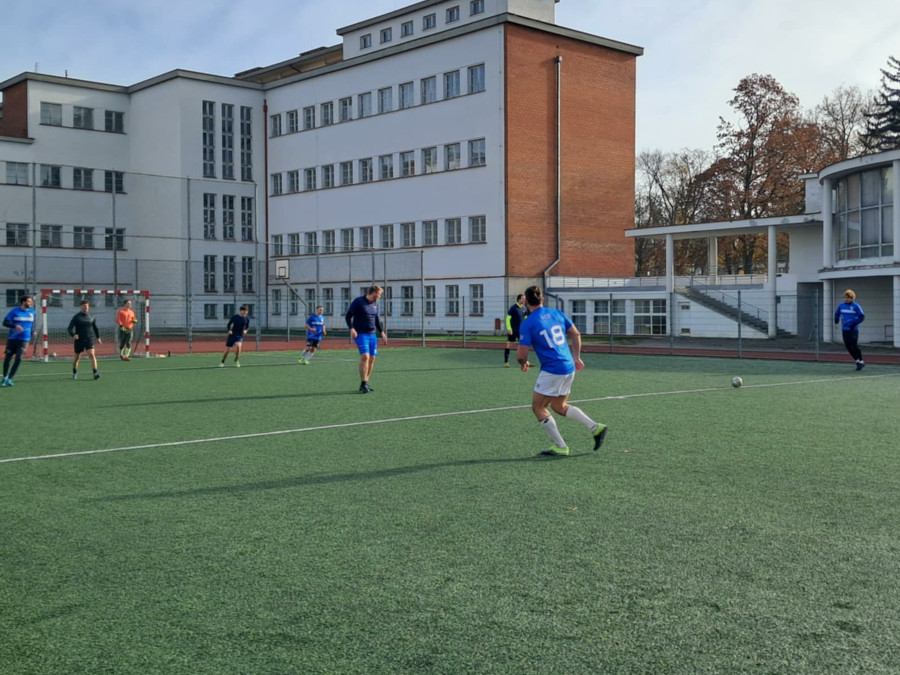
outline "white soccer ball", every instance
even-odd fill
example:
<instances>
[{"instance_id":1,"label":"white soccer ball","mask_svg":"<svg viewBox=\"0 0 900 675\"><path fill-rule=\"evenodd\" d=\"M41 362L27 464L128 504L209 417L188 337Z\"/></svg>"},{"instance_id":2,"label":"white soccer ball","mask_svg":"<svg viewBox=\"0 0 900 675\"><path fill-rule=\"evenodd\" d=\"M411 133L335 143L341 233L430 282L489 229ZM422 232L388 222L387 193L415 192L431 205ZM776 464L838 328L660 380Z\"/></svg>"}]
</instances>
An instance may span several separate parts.
<instances>
[{"instance_id":1,"label":"white soccer ball","mask_svg":"<svg viewBox=\"0 0 900 675\"><path fill-rule=\"evenodd\" d=\"M52 358L56 358L57 356L56 352L52 352L50 355Z\"/></svg>"},{"instance_id":2,"label":"white soccer ball","mask_svg":"<svg viewBox=\"0 0 900 675\"><path fill-rule=\"evenodd\" d=\"M738 388L742 386L743 383L742 378L736 376L732 378L731 383L734 388Z\"/></svg>"}]
</instances>

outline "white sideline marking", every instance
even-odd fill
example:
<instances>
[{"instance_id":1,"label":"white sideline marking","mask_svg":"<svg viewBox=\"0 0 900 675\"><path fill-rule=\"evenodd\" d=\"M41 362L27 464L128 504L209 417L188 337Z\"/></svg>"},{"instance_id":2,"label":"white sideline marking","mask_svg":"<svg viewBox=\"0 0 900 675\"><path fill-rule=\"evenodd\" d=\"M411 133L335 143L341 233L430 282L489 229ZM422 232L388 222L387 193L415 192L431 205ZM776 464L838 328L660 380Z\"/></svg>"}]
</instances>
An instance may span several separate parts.
<instances>
[{"instance_id":1,"label":"white sideline marking","mask_svg":"<svg viewBox=\"0 0 900 675\"><path fill-rule=\"evenodd\" d=\"M437 413L403 417L391 418L282 430L158 443L45 455L0 459L0 464L82 456L146 449L173 447L301 433L307 432L422 420L427 419L525 409L529 409L531 404ZM608 396L574 400L570 403L585 403L662 396L706 393L727 391L734 389L729 385L725 387L717 387L689 390L680 390ZM852 376L788 382L744 385L741 389L762 388L790 386L887 377L894 377L900 374L877 374L879 375Z\"/></svg>"}]
</instances>

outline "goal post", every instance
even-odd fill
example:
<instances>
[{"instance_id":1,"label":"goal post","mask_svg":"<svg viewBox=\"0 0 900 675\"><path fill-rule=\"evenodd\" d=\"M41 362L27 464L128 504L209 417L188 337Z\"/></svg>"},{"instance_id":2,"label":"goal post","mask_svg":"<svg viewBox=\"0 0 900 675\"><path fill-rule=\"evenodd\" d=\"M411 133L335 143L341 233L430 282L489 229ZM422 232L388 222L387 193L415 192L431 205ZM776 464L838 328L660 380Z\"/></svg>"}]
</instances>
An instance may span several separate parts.
<instances>
[{"instance_id":1,"label":"goal post","mask_svg":"<svg viewBox=\"0 0 900 675\"><path fill-rule=\"evenodd\" d=\"M78 311L78 306L85 297L92 303L91 314L95 316L104 345L113 345L113 354L104 354L110 356L118 354L116 314L125 300L131 300L137 305L134 309L137 320L135 326L134 354L150 357L150 292L146 290L125 289L121 290L105 289L41 289L41 310L42 360L48 362L52 352L66 350L67 357L71 350L71 338L66 330L72 315ZM66 311L65 298L70 298L72 313ZM101 344L97 350L99 357L104 351ZM143 334L143 340L138 339L139 332Z\"/></svg>"}]
</instances>

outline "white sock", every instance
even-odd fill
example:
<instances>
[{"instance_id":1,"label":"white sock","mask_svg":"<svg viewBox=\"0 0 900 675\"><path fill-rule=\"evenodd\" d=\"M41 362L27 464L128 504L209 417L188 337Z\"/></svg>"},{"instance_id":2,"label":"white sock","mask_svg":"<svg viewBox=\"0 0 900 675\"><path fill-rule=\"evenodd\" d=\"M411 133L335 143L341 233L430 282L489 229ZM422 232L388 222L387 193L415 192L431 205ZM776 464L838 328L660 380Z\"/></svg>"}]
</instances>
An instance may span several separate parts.
<instances>
[{"instance_id":1,"label":"white sock","mask_svg":"<svg viewBox=\"0 0 900 675\"><path fill-rule=\"evenodd\" d=\"M309 362L313 357L315 353L316 352L309 352L306 357L306 361Z\"/></svg>"},{"instance_id":2,"label":"white sock","mask_svg":"<svg viewBox=\"0 0 900 675\"><path fill-rule=\"evenodd\" d=\"M566 445L558 430L554 417L552 415L539 422L539 423L556 446L560 448L566 448Z\"/></svg>"},{"instance_id":3,"label":"white sock","mask_svg":"<svg viewBox=\"0 0 900 675\"><path fill-rule=\"evenodd\" d=\"M593 433L598 427L597 423L586 415L580 408L569 405L566 412L566 417L587 426Z\"/></svg>"}]
</instances>

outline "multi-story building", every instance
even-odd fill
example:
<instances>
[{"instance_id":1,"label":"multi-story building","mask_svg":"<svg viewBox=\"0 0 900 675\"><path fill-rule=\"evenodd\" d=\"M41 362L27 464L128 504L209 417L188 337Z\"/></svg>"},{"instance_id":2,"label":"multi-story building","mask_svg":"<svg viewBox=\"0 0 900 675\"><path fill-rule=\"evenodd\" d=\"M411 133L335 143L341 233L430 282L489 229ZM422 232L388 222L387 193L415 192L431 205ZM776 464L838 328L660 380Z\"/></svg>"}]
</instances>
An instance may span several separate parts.
<instances>
[{"instance_id":1,"label":"multi-story building","mask_svg":"<svg viewBox=\"0 0 900 675\"><path fill-rule=\"evenodd\" d=\"M188 297L187 323L215 322L237 302L258 303L256 314L272 327L287 325L315 302L335 316L370 282L386 285L386 310L396 324L441 329L466 316L470 330L490 330L512 297L526 285L556 276L628 276L633 270L632 246L623 233L633 222L635 67L640 48L554 25L556 0L427 0L337 30L342 43L229 78L175 71L126 88L25 72L1 83L0 161L6 164L5 184L0 185L0 226L7 228L2 257L21 261L0 274L10 299L21 289L71 284L150 288L156 295Z\"/></svg>"}]
</instances>

